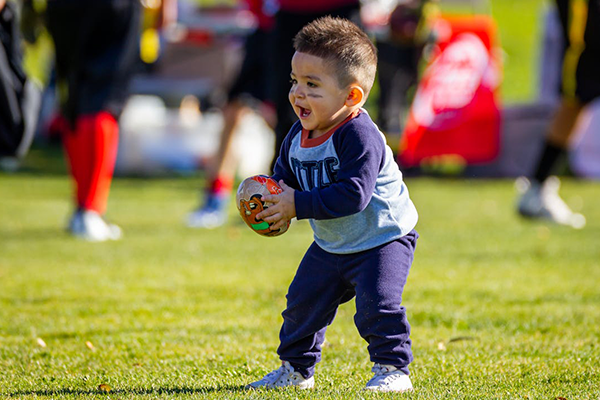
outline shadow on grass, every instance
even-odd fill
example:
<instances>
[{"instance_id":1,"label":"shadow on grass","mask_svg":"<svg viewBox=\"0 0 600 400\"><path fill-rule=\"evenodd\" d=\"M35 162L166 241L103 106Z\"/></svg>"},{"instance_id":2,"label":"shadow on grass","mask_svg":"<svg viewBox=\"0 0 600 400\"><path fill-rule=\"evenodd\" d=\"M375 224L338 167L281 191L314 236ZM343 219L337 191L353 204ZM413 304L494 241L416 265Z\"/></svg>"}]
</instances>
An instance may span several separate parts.
<instances>
[{"instance_id":1,"label":"shadow on grass","mask_svg":"<svg viewBox=\"0 0 600 400\"><path fill-rule=\"evenodd\" d=\"M39 174L55 176L59 176L66 175L68 170L66 161L62 147L59 143L48 143L44 144L34 143L26 156L23 160L18 171L14 172L16 174Z\"/></svg>"},{"instance_id":2,"label":"shadow on grass","mask_svg":"<svg viewBox=\"0 0 600 400\"><path fill-rule=\"evenodd\" d=\"M68 240L74 240L72 236L69 235L63 226L57 225L56 227L26 228L20 228L6 227L0 230L0 243L17 242L27 242L36 241L55 240L59 237Z\"/></svg>"},{"instance_id":3,"label":"shadow on grass","mask_svg":"<svg viewBox=\"0 0 600 400\"><path fill-rule=\"evenodd\" d=\"M51 390L53 389L24 391L16 391L11 393L7 393L7 397L16 398L23 396L43 396L47 397L68 396L102 395L111 396L151 395L167 395L190 394L207 394L221 392L247 392L244 386L228 385L223 386L190 388L191 387L173 388L144 388L122 389L116 389L108 391L99 389L72 389L68 388Z\"/></svg>"},{"instance_id":4,"label":"shadow on grass","mask_svg":"<svg viewBox=\"0 0 600 400\"><path fill-rule=\"evenodd\" d=\"M29 175L46 176L69 176L69 170L66 156L60 143L34 143L26 156L19 165L19 168L15 171L10 172L11 175L21 175L25 176ZM116 179L123 178L128 179L128 185L134 184L139 181L141 183L149 179L171 179L176 178L180 180L186 179L196 181L201 174L201 167L198 171L186 172L179 172L165 168L162 170L153 170L147 173L132 173L122 174L116 173ZM174 185L174 190L189 191L198 191L197 185Z\"/></svg>"}]
</instances>

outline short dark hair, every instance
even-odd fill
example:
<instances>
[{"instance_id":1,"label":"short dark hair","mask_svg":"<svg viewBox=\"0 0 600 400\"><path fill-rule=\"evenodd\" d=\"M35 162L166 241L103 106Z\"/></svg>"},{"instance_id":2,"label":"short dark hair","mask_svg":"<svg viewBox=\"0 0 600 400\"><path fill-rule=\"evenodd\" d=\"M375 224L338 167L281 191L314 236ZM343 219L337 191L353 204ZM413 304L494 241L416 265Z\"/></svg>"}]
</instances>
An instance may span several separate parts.
<instances>
[{"instance_id":1,"label":"short dark hair","mask_svg":"<svg viewBox=\"0 0 600 400\"><path fill-rule=\"evenodd\" d=\"M334 69L338 74L338 81L341 87L345 87L355 82L368 94L374 83L377 66L377 51L369 37L358 26L346 19L327 16L317 19L303 27L294 39L294 49L298 52L305 53L322 58L331 64Z\"/></svg>"}]
</instances>

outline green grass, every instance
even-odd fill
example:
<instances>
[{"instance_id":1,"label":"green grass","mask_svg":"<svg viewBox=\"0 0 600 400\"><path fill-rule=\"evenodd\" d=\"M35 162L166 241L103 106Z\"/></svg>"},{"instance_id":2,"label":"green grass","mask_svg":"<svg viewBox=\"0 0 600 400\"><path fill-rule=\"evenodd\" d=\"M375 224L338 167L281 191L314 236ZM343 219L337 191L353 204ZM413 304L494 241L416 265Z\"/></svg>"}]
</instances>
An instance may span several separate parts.
<instances>
[{"instance_id":1,"label":"green grass","mask_svg":"<svg viewBox=\"0 0 600 400\"><path fill-rule=\"evenodd\" d=\"M92 244L74 240L62 231L70 210L70 184L59 164L34 150L31 163L44 166L44 175L31 165L20 174L0 175L0 366L0 398L196 399L271 398L394 398L398 396L364 393L360 390L371 373L366 347L353 324L354 303L344 304L328 333L322 364L317 365L317 389L309 392L286 391L247 393L240 388L277 366L276 348L286 290L301 257L311 240L310 226L302 222L293 224L289 232L278 238L260 238L240 222L231 206L232 221L224 228L212 231L187 230L180 221L195 204L200 178L180 178L148 180L119 178L114 182L109 216L123 227L126 237L120 242ZM420 213L418 250L404 298L411 322L415 360L411 367L416 391L403 399L597 399L600 395L600 331L600 251L597 245L600 229L599 183L565 179L562 192L567 201L588 216L588 226L582 231L519 220L513 212L513 181L411 179L407 182ZM107 393L98 388L104 384L112 389Z\"/></svg>"}]
</instances>

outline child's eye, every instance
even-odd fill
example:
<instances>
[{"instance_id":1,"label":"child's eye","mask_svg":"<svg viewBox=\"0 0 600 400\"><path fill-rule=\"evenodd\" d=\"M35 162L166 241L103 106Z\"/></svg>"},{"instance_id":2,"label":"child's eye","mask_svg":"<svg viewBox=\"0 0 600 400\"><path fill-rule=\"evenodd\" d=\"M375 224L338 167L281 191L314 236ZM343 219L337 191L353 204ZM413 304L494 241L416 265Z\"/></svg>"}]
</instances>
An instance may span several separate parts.
<instances>
[{"instance_id":1,"label":"child's eye","mask_svg":"<svg viewBox=\"0 0 600 400\"><path fill-rule=\"evenodd\" d=\"M315 83L309 82L308 81L307 86L313 88L317 87L317 85Z\"/></svg>"},{"instance_id":2,"label":"child's eye","mask_svg":"<svg viewBox=\"0 0 600 400\"><path fill-rule=\"evenodd\" d=\"M291 78L289 82L291 83L290 84L294 85L297 84L297 80L292 78L292 80Z\"/></svg>"}]
</instances>

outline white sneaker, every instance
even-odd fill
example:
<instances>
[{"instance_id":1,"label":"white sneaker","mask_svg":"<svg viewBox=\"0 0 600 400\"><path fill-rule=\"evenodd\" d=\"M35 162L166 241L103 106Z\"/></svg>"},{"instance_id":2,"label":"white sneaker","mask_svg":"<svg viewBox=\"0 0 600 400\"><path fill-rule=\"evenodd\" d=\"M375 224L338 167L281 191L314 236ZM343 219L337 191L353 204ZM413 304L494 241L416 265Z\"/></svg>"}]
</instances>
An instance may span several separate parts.
<instances>
[{"instance_id":1,"label":"white sneaker","mask_svg":"<svg viewBox=\"0 0 600 400\"><path fill-rule=\"evenodd\" d=\"M586 223L585 216L573 212L558 194L560 183L559 179L555 177L548 177L542 185L534 181L532 182L522 176L516 183L517 189L522 193L518 203L518 212L525 217L545 219L563 225L570 226L577 229L583 228Z\"/></svg>"},{"instance_id":2,"label":"white sneaker","mask_svg":"<svg viewBox=\"0 0 600 400\"><path fill-rule=\"evenodd\" d=\"M81 239L93 242L98 242L110 240L119 240L122 236L122 230L116 225L108 223L96 212L91 210L77 210L69 222L68 230L72 235Z\"/></svg>"},{"instance_id":3,"label":"white sneaker","mask_svg":"<svg viewBox=\"0 0 600 400\"><path fill-rule=\"evenodd\" d=\"M186 225L190 228L213 229L217 228L225 224L227 217L226 213L224 211L211 209L202 208L188 214L186 218Z\"/></svg>"},{"instance_id":4,"label":"white sneaker","mask_svg":"<svg viewBox=\"0 0 600 400\"><path fill-rule=\"evenodd\" d=\"M289 362L283 360L282 366L266 375L265 377L258 381L246 385L245 389L254 389L261 388L270 389L278 387L282 387L293 386L299 389L310 389L314 387L314 376L307 379L302 376L299 372L296 372Z\"/></svg>"},{"instance_id":5,"label":"white sneaker","mask_svg":"<svg viewBox=\"0 0 600 400\"><path fill-rule=\"evenodd\" d=\"M186 218L186 225L191 228L212 229L218 228L226 223L227 219L227 210L228 196L220 196L213 194L208 194L204 205L196 210L188 214Z\"/></svg>"},{"instance_id":6,"label":"white sneaker","mask_svg":"<svg viewBox=\"0 0 600 400\"><path fill-rule=\"evenodd\" d=\"M382 392L403 392L412 391L413 387L409 376L392 365L382 365L377 363L373 366L372 371L374 374L373 378L366 384L365 390L368 390Z\"/></svg>"}]
</instances>

